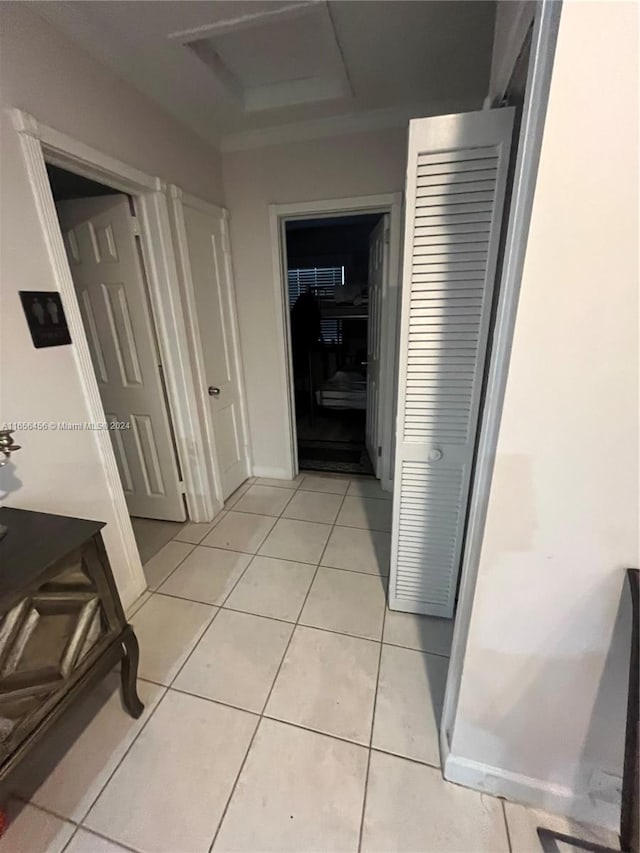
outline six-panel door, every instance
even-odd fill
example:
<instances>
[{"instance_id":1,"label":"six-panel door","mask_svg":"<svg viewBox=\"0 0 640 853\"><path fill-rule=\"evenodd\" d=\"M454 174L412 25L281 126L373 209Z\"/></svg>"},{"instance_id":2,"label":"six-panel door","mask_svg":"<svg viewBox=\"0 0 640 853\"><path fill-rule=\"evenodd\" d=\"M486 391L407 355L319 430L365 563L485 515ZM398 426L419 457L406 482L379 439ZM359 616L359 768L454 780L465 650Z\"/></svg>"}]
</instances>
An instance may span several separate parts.
<instances>
[{"instance_id":1,"label":"six-panel door","mask_svg":"<svg viewBox=\"0 0 640 853\"><path fill-rule=\"evenodd\" d=\"M115 195L66 201L57 204L58 214L96 376L127 503L131 516L181 521L186 517L182 490L163 385L160 363L134 224L127 195Z\"/></svg>"}]
</instances>

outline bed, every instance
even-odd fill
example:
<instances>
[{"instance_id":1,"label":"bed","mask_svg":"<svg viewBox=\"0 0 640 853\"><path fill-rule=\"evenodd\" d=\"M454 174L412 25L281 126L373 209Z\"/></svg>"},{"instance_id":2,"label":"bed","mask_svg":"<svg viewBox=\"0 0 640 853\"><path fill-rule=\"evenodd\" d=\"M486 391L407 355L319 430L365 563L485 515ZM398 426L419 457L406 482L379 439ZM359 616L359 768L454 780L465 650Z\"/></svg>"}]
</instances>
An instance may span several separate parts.
<instances>
[{"instance_id":1,"label":"bed","mask_svg":"<svg viewBox=\"0 0 640 853\"><path fill-rule=\"evenodd\" d=\"M317 405L328 409L351 410L359 410L366 411L367 405L367 383L362 374L355 371L338 370L315 391Z\"/></svg>"}]
</instances>

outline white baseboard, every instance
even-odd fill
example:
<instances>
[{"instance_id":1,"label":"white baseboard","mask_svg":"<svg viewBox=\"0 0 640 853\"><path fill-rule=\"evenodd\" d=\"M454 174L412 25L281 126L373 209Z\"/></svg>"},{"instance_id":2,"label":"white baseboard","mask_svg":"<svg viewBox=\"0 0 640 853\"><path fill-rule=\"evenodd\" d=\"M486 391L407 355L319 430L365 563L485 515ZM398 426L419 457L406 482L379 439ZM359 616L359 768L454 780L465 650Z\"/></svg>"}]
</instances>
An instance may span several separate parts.
<instances>
[{"instance_id":1,"label":"white baseboard","mask_svg":"<svg viewBox=\"0 0 640 853\"><path fill-rule=\"evenodd\" d=\"M291 478L290 473L284 468L254 465L252 471L252 476L257 477L290 480Z\"/></svg>"},{"instance_id":2,"label":"white baseboard","mask_svg":"<svg viewBox=\"0 0 640 853\"><path fill-rule=\"evenodd\" d=\"M586 792L578 792L571 788L481 763L453 754L445 748L447 753L443 763L445 779L451 782L528 806L564 816L576 821L593 825L615 832L619 832L620 805L598 799Z\"/></svg>"}]
</instances>

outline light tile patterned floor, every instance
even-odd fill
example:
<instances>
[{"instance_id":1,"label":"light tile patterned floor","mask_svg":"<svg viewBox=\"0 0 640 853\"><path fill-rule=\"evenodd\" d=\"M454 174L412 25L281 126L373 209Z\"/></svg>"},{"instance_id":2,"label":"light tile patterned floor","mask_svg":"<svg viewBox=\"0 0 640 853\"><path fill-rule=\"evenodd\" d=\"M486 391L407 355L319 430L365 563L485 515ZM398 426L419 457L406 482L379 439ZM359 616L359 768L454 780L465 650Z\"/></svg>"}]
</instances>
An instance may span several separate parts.
<instances>
[{"instance_id":1,"label":"light tile patterned floor","mask_svg":"<svg viewBox=\"0 0 640 853\"><path fill-rule=\"evenodd\" d=\"M558 820L444 782L439 770L438 731L452 632L451 622L387 611L385 601L389 564L391 501L375 481L314 474L289 482L263 479L244 483L212 524L136 526L149 559L145 566L150 588L128 611L141 645L140 692L146 707L141 720L133 721L120 707L117 672L110 676L65 720L20 771L11 808L12 825L0 844L0 853L122 853L126 851L181 853L289 851L489 853L541 851L534 828L541 822L556 826ZM160 548L167 530L175 537Z\"/></svg>"}]
</instances>

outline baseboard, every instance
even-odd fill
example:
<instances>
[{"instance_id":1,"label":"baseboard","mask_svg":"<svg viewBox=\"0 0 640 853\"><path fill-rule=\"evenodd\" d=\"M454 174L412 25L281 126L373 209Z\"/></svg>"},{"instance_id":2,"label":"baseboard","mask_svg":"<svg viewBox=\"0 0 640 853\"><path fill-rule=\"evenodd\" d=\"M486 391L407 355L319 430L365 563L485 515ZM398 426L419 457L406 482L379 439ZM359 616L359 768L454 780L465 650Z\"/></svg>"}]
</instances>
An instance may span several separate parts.
<instances>
[{"instance_id":1,"label":"baseboard","mask_svg":"<svg viewBox=\"0 0 640 853\"><path fill-rule=\"evenodd\" d=\"M290 480L292 479L290 472L283 468L254 465L252 471L252 476L257 477Z\"/></svg>"},{"instance_id":2,"label":"baseboard","mask_svg":"<svg viewBox=\"0 0 640 853\"><path fill-rule=\"evenodd\" d=\"M555 814L563 815L573 820L604 828L617 833L619 831L620 805L598 799L586 792L578 792L571 788L481 763L453 754L441 740L441 750L444 746L443 777L450 782Z\"/></svg>"},{"instance_id":3,"label":"baseboard","mask_svg":"<svg viewBox=\"0 0 640 853\"><path fill-rule=\"evenodd\" d=\"M118 590L122 606L125 612L127 612L133 604L137 601L147 588L146 581L143 575L142 579L137 579L134 581L127 582L123 588Z\"/></svg>"}]
</instances>

